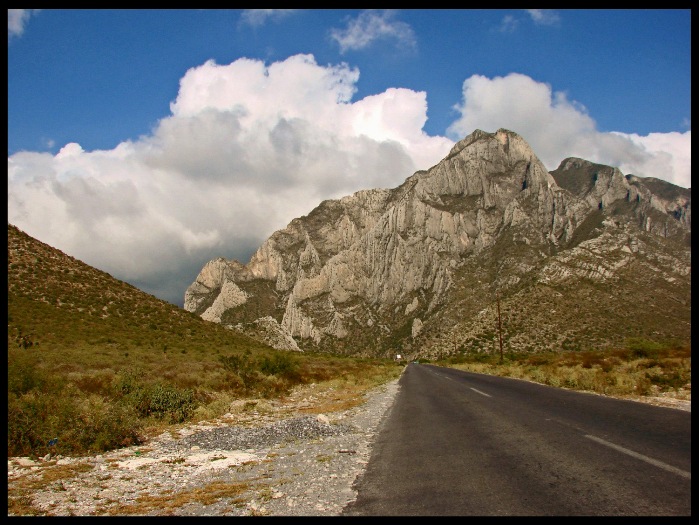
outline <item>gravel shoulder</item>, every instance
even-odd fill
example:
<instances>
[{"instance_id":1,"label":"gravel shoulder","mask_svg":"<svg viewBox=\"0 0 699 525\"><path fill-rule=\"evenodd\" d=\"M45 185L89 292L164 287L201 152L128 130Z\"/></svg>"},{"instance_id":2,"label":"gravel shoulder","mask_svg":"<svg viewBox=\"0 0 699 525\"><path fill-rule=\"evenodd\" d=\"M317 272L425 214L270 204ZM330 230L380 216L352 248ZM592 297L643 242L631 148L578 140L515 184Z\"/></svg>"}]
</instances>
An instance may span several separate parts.
<instances>
[{"instance_id":1,"label":"gravel shoulder","mask_svg":"<svg viewBox=\"0 0 699 525\"><path fill-rule=\"evenodd\" d=\"M343 507L357 497L352 485L368 462L374 438L398 391L398 379L358 395L355 406L346 410L321 412L342 395L330 388L309 385L296 390L284 401L250 400L237 402L221 420L192 425L154 437L144 444L95 456L72 458L56 456L45 461L26 458L8 458L8 514L57 516L112 515L242 516L249 515L306 516L339 515Z\"/></svg>"}]
</instances>

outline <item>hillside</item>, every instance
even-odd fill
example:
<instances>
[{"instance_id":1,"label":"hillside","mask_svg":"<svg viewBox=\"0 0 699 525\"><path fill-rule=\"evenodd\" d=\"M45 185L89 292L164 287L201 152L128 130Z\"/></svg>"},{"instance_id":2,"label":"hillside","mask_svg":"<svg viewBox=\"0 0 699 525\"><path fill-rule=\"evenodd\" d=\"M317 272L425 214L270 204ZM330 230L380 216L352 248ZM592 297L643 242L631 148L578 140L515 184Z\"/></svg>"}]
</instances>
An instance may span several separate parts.
<instances>
[{"instance_id":1,"label":"hillside","mask_svg":"<svg viewBox=\"0 0 699 525\"><path fill-rule=\"evenodd\" d=\"M105 450L141 442L154 428L223 415L237 399L272 398L286 395L297 385L325 381L350 382L347 396L396 376L400 369L389 361L346 359L298 353L293 356L175 307L51 247L8 224L8 455L42 455L54 451L49 444L57 436L63 455Z\"/></svg>"},{"instance_id":2,"label":"hillside","mask_svg":"<svg viewBox=\"0 0 699 525\"><path fill-rule=\"evenodd\" d=\"M36 345L47 351L58 347L64 352L68 346L86 344L102 350L111 349L107 362L111 367L128 365L132 360L120 359L120 355L136 350L156 351L160 354L186 349L193 350L205 346L215 346L221 348L259 350L267 347L247 337L206 322L191 314L119 280L33 238L12 225L8 225L8 341L25 347Z\"/></svg>"}]
</instances>

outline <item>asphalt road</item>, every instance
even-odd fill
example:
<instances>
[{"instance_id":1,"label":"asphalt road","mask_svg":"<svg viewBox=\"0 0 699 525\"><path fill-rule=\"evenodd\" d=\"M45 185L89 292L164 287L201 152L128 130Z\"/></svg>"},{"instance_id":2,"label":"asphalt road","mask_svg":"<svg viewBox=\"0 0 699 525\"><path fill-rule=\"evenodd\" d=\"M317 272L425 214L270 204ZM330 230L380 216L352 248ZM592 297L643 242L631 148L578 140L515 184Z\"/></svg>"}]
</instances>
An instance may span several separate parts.
<instances>
[{"instance_id":1,"label":"asphalt road","mask_svg":"<svg viewBox=\"0 0 699 525\"><path fill-rule=\"evenodd\" d=\"M665 516L676 515L691 516L691 412L554 388L519 380L482 375L429 365L409 364L399 381L400 389L393 406L381 426L365 473L357 482L358 498L344 509L343 515L400 516L504 516Z\"/></svg>"}]
</instances>

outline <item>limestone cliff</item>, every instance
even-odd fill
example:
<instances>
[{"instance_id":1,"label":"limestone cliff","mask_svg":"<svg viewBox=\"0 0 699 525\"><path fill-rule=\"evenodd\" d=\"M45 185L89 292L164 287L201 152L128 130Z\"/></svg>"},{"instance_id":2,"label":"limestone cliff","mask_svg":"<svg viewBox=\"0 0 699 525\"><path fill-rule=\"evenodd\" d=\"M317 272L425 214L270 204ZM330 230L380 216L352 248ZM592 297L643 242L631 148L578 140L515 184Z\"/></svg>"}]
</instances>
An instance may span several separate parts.
<instances>
[{"instance_id":1,"label":"limestone cliff","mask_svg":"<svg viewBox=\"0 0 699 525\"><path fill-rule=\"evenodd\" d=\"M676 248L659 270L677 273L680 284L688 282L689 244L691 225L691 192L656 179L625 176L617 169L574 158L565 159L556 171L549 173L522 137L502 128L493 134L478 130L456 144L446 158L427 171L418 171L393 190L364 190L342 199L324 201L306 216L294 220L263 243L246 265L218 258L208 263L185 293L185 308L211 321L251 328L258 319L270 318L301 347L359 355L389 355L399 348L419 356L458 350L455 340L472 341L483 323L492 322L489 315L473 308L491 305L495 289L506 298L530 294L573 279L601 283L635 263L646 234L662 239L663 255L668 242ZM509 340L532 341L531 335L514 330ZM461 316L452 309L460 305Z\"/></svg>"}]
</instances>

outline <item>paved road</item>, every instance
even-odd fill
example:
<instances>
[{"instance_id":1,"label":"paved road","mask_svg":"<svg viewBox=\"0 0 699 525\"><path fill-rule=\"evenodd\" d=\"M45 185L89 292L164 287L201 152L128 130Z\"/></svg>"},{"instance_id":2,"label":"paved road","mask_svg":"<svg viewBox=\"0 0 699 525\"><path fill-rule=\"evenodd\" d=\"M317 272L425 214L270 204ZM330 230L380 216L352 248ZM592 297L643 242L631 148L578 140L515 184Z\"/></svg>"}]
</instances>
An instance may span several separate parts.
<instances>
[{"instance_id":1,"label":"paved road","mask_svg":"<svg viewBox=\"0 0 699 525\"><path fill-rule=\"evenodd\" d=\"M631 515L654 516L677 515L691 516L691 412L548 387L524 381L465 372L429 365L409 364L399 381L400 389L391 410L380 429L364 476L357 482L358 498L344 509L343 515L410 515L515 516Z\"/></svg>"}]
</instances>

